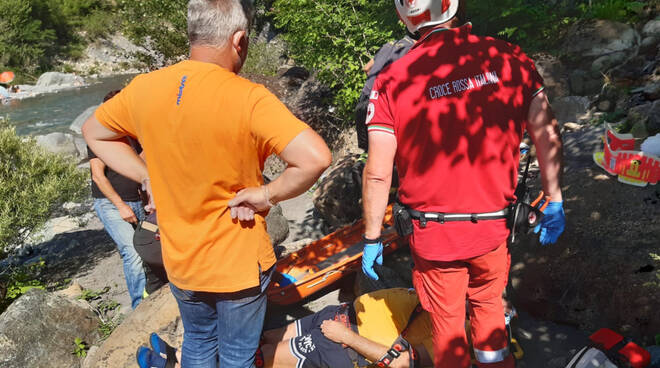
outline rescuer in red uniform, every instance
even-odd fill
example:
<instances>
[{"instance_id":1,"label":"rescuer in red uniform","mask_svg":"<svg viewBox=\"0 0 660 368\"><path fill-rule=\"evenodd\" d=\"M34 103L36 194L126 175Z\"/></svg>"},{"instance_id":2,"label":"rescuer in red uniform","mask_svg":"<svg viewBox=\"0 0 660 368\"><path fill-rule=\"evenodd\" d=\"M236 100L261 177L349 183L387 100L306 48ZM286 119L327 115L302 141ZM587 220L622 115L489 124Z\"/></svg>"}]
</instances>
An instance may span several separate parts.
<instances>
[{"instance_id":1,"label":"rescuer in red uniform","mask_svg":"<svg viewBox=\"0 0 660 368\"><path fill-rule=\"evenodd\" d=\"M470 357L464 326L466 301L471 322L471 338L479 367L514 367L513 357L509 355L501 295L507 282L510 260L507 239L510 233L507 222L517 182L520 141L526 129L536 147L547 205L542 222L537 229L542 244L554 243L563 231L565 223L560 185L562 145L558 127L543 89L543 81L532 62L518 46L492 38L472 35L470 23L461 25L462 3L458 0L394 0L399 16L411 33L420 33L420 39L406 55L382 71L373 87L366 121L369 134L369 154L363 178L363 202L366 225L363 270L369 277L378 278L373 269L374 263L382 263L382 246L380 232L391 181L393 162L397 165L400 182L399 199L412 219L410 241L414 261L413 280L422 305L432 315L435 367L469 367Z\"/></svg>"}]
</instances>

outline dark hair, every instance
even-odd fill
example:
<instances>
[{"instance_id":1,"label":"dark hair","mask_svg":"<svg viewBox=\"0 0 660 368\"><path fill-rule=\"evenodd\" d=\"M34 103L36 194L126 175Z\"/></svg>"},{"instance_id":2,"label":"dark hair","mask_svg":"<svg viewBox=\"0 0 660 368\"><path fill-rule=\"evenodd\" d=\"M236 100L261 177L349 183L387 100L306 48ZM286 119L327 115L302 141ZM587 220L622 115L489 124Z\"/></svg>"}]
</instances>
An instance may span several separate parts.
<instances>
[{"instance_id":1,"label":"dark hair","mask_svg":"<svg viewBox=\"0 0 660 368\"><path fill-rule=\"evenodd\" d=\"M103 102L105 102L112 98L113 97L121 91L121 89L117 90L114 90L107 93L103 99Z\"/></svg>"}]
</instances>

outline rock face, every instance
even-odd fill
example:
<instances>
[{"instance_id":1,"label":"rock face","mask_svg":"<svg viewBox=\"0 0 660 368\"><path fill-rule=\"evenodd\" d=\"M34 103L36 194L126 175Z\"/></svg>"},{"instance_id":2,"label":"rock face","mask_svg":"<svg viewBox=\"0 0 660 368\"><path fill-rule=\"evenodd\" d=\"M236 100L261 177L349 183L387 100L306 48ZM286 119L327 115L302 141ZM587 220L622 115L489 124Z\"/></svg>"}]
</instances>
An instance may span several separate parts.
<instances>
[{"instance_id":1,"label":"rock face","mask_svg":"<svg viewBox=\"0 0 660 368\"><path fill-rule=\"evenodd\" d=\"M315 207L330 226L336 228L351 223L361 217L362 213L361 202L361 179L364 162L360 159L360 155L355 154L346 156L333 165L329 170L327 175L322 179L314 193L313 203Z\"/></svg>"},{"instance_id":2,"label":"rock face","mask_svg":"<svg viewBox=\"0 0 660 368\"><path fill-rule=\"evenodd\" d=\"M541 54L539 55L534 55L533 58L538 72L543 77L545 90L551 102L555 101L558 98L567 96L569 94L568 85L568 81L565 68L562 62L558 58L548 54Z\"/></svg>"},{"instance_id":3,"label":"rock face","mask_svg":"<svg viewBox=\"0 0 660 368\"><path fill-rule=\"evenodd\" d=\"M660 132L660 100L653 101L654 102L636 106L630 109L628 113L628 121L633 126L640 124L644 127L647 134L652 136Z\"/></svg>"},{"instance_id":4,"label":"rock face","mask_svg":"<svg viewBox=\"0 0 660 368\"><path fill-rule=\"evenodd\" d=\"M77 158L86 156L86 152L83 156L78 148L75 138L71 134L56 132L45 135L37 136L36 139L37 144L52 153L61 154Z\"/></svg>"},{"instance_id":5,"label":"rock face","mask_svg":"<svg viewBox=\"0 0 660 368\"><path fill-rule=\"evenodd\" d=\"M81 86L85 84L84 78L73 74L62 73L56 72L46 72L40 76L37 82L36 86L42 88L64 87L68 87Z\"/></svg>"},{"instance_id":6,"label":"rock face","mask_svg":"<svg viewBox=\"0 0 660 368\"><path fill-rule=\"evenodd\" d=\"M588 112L591 102L588 97L580 96L568 96L560 98L554 100L552 104L553 110L560 125L569 122L579 123L582 120L588 117Z\"/></svg>"},{"instance_id":7,"label":"rock face","mask_svg":"<svg viewBox=\"0 0 660 368\"><path fill-rule=\"evenodd\" d=\"M603 84L603 74L622 64L627 64L629 58L636 56L641 40L635 29L626 24L604 20L596 20L577 24L569 31L561 51L569 60L567 67L570 71L569 75L570 93L576 95L590 95L598 93L600 88Z\"/></svg>"},{"instance_id":8,"label":"rock face","mask_svg":"<svg viewBox=\"0 0 660 368\"><path fill-rule=\"evenodd\" d=\"M82 126L87 119L93 114L98 107L100 105L93 105L95 106L91 106L81 113L72 123L69 128L71 130L78 134L82 134L81 130Z\"/></svg>"},{"instance_id":9,"label":"rock face","mask_svg":"<svg viewBox=\"0 0 660 368\"><path fill-rule=\"evenodd\" d=\"M163 56L152 50L148 50L142 47L137 46L121 34L116 34L98 39L88 45L83 55L83 58L74 62L67 62L73 69L85 73L98 73L102 75L131 72L138 72L137 67L143 67L139 61L140 57L145 57L154 61L154 65L163 66L164 62Z\"/></svg>"},{"instance_id":10,"label":"rock face","mask_svg":"<svg viewBox=\"0 0 660 368\"><path fill-rule=\"evenodd\" d=\"M48 367L67 367L76 368L80 366L80 358L73 354L74 348L74 340L79 337L89 346L98 340L98 326L99 320L93 311L82 303L78 303L61 296L38 289L32 289L15 301L0 317L0 364L3 368Z\"/></svg>"},{"instance_id":11,"label":"rock face","mask_svg":"<svg viewBox=\"0 0 660 368\"><path fill-rule=\"evenodd\" d=\"M269 235L274 246L276 246L283 242L287 237L289 233L289 227L287 219L283 216L282 209L280 205L276 205L270 209L269 213L266 217L267 231Z\"/></svg>"},{"instance_id":12,"label":"rock face","mask_svg":"<svg viewBox=\"0 0 660 368\"><path fill-rule=\"evenodd\" d=\"M140 304L113 332L103 343L99 348L89 354L82 366L86 368L132 368L136 366L135 355L136 349L141 345L149 346L149 337L152 332L156 332L173 346L180 347L183 331L176 302L167 285L152 294L144 300Z\"/></svg>"},{"instance_id":13,"label":"rock face","mask_svg":"<svg viewBox=\"0 0 660 368\"><path fill-rule=\"evenodd\" d=\"M605 20L596 20L585 23L575 25L566 38L563 51L575 55L581 55L596 59L605 55L621 52L627 52L637 45L639 36L633 28L627 24Z\"/></svg>"}]
</instances>

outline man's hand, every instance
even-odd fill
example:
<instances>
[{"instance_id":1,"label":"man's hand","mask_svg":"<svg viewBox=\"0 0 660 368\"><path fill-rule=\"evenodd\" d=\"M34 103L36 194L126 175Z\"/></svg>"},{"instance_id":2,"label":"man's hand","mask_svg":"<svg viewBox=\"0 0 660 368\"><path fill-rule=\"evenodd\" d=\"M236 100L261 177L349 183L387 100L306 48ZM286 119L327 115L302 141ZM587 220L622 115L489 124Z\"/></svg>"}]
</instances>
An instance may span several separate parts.
<instances>
[{"instance_id":1,"label":"man's hand","mask_svg":"<svg viewBox=\"0 0 660 368\"><path fill-rule=\"evenodd\" d=\"M127 222L136 224L138 222L136 217L133 211L130 206L123 202L117 206L119 213L123 220Z\"/></svg>"},{"instance_id":2,"label":"man's hand","mask_svg":"<svg viewBox=\"0 0 660 368\"><path fill-rule=\"evenodd\" d=\"M374 243L365 242L362 259L362 269L365 274L370 278L378 281L379 277L374 270L374 263L379 265L383 265L383 245L381 241L378 241Z\"/></svg>"},{"instance_id":3,"label":"man's hand","mask_svg":"<svg viewBox=\"0 0 660 368\"><path fill-rule=\"evenodd\" d=\"M142 186L141 188L144 193L146 193L148 202L145 206L144 208L145 212L150 213L156 210L155 202L154 201L152 192L151 183L149 178L147 178L142 181Z\"/></svg>"},{"instance_id":4,"label":"man's hand","mask_svg":"<svg viewBox=\"0 0 660 368\"><path fill-rule=\"evenodd\" d=\"M269 200L268 195L268 190L266 186L262 186L260 187L252 187L243 189L237 193L235 197L228 202L232 219L238 218L241 221L250 221L254 219L254 214L260 212L270 209L272 205Z\"/></svg>"},{"instance_id":5,"label":"man's hand","mask_svg":"<svg viewBox=\"0 0 660 368\"><path fill-rule=\"evenodd\" d=\"M321 325L321 329L324 336L334 342L342 344L349 344L350 338L354 332L343 323L332 320L325 320Z\"/></svg>"},{"instance_id":6,"label":"man's hand","mask_svg":"<svg viewBox=\"0 0 660 368\"><path fill-rule=\"evenodd\" d=\"M566 221L562 201L554 202L551 201L543 212L544 214L540 224L535 227L534 233L540 233L539 239L542 245L553 244L557 241L558 237L563 233Z\"/></svg>"}]
</instances>

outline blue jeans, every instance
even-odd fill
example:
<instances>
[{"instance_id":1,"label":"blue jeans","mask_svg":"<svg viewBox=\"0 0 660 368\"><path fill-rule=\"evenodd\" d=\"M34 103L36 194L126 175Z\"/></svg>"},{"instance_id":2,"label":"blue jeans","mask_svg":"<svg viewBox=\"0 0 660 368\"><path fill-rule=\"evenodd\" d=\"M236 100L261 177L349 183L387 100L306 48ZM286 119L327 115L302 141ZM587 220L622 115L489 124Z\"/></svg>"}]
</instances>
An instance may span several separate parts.
<instances>
[{"instance_id":1,"label":"blue jeans","mask_svg":"<svg viewBox=\"0 0 660 368\"><path fill-rule=\"evenodd\" d=\"M94 208L105 229L116 244L123 261L123 269L129 294L131 298L131 303L133 310L141 302L145 288L146 280L141 259L134 248L133 241L134 230L133 225L127 222L122 219L116 206L109 199L103 198L101 199L95 199ZM141 202L125 202L133 211L139 222L145 218L145 214Z\"/></svg>"},{"instance_id":2,"label":"blue jeans","mask_svg":"<svg viewBox=\"0 0 660 368\"><path fill-rule=\"evenodd\" d=\"M171 291L177 301L184 329L181 366L185 368L216 368L220 367L241 368L253 368L256 351L258 347L265 317L267 299L265 291L270 281L274 266L267 271L261 273L260 286L234 293L219 293L199 292L180 289L170 282Z\"/></svg>"}]
</instances>

